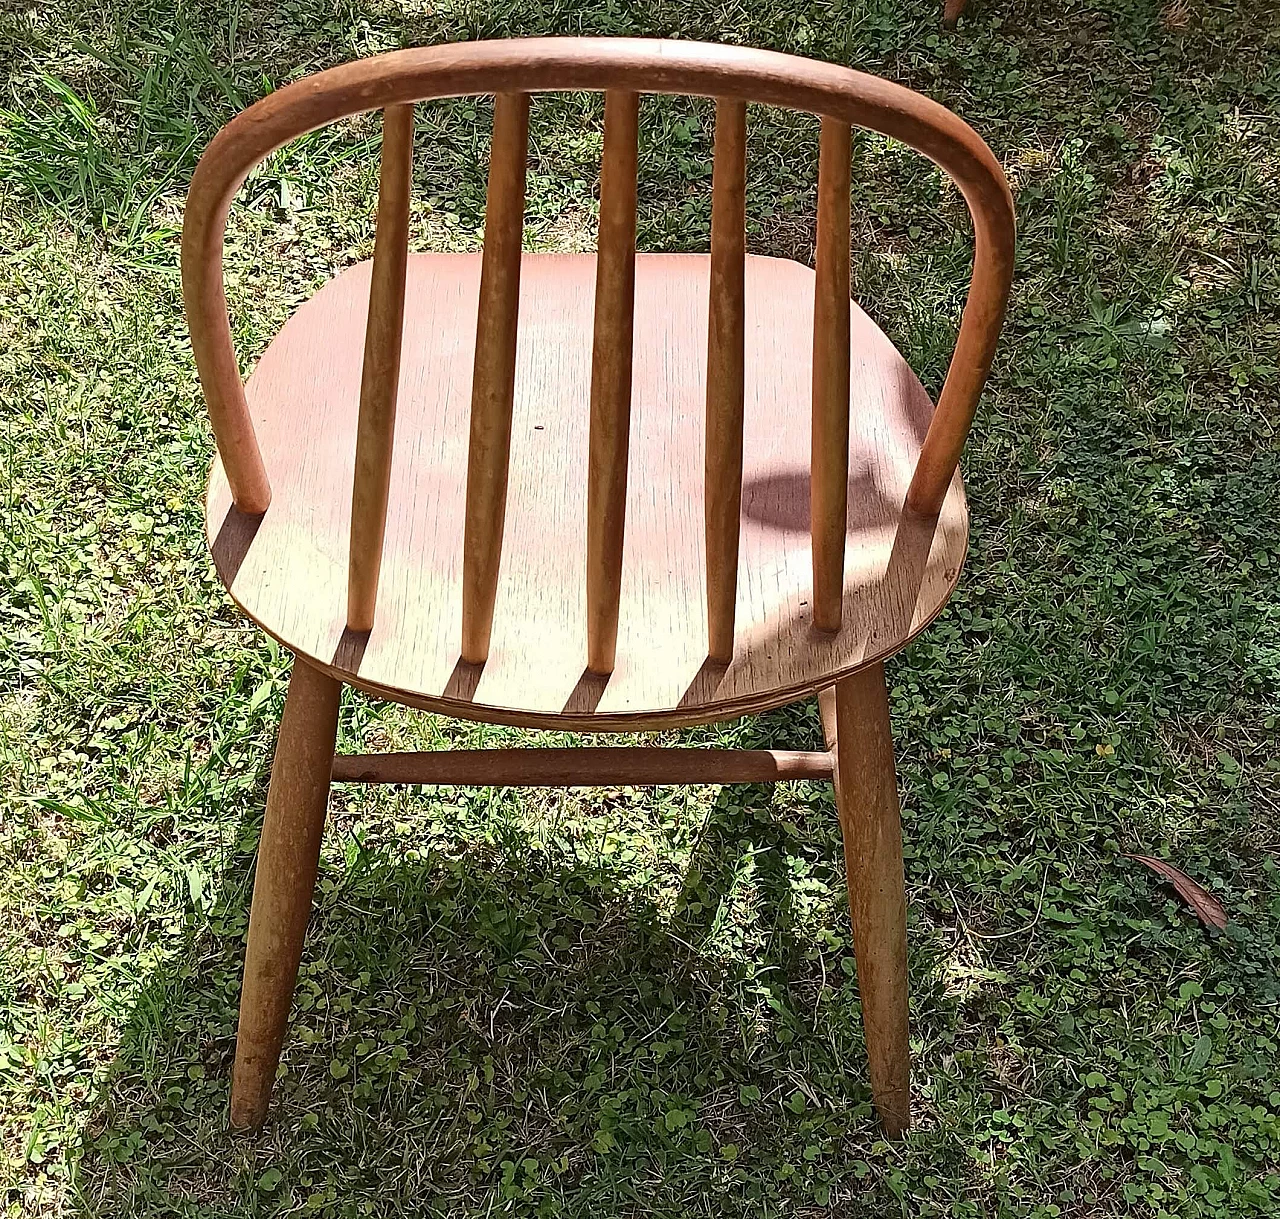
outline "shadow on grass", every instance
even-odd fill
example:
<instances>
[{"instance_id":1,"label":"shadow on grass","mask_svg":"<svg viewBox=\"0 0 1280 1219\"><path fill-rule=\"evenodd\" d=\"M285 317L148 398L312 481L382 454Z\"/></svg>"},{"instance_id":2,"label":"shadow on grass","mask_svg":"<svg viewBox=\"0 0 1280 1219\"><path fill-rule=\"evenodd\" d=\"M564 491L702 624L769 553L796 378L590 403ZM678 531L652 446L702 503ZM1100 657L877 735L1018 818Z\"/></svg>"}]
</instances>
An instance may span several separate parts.
<instances>
[{"instance_id":1,"label":"shadow on grass","mask_svg":"<svg viewBox=\"0 0 1280 1219\"><path fill-rule=\"evenodd\" d=\"M76 1164L73 1193L82 1215L284 1213L308 1203L342 1213L484 1213L494 1204L607 1206L616 1215L658 1201L675 1209L712 1189L741 1194L745 1175L735 1167L776 1156L793 1135L813 1145L847 1128L875 1138L855 987L841 963L848 947L814 953L810 932L799 934L792 856L832 853L833 838L817 846L780 810L770 787L723 787L694 846L674 908L659 909L643 882L646 861L612 856L608 844L539 840L527 826L493 821L487 839L355 845L344 868L324 862L282 1065L267 1126L258 1136L231 1135L226 1115L251 872L262 801L243 825L211 915L142 991ZM766 717L747 731L767 744L795 744L795 714ZM830 799L811 809L837 836Z\"/></svg>"}]
</instances>

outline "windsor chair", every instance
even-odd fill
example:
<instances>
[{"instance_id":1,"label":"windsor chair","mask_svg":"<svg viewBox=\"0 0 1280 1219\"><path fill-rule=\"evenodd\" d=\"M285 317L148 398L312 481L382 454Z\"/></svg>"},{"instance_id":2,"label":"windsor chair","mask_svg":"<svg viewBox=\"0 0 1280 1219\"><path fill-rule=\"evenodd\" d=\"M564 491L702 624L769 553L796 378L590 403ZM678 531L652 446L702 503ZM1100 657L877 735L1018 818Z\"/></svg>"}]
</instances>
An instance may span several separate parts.
<instances>
[{"instance_id":1,"label":"windsor chair","mask_svg":"<svg viewBox=\"0 0 1280 1219\"><path fill-rule=\"evenodd\" d=\"M192 179L183 230L182 277L192 345L217 444L207 495L207 534L218 573L241 610L296 654L278 738L255 876L231 1097L231 1124L254 1129L266 1116L308 920L331 781L512 785L834 781L844 848L873 1099L886 1132L896 1136L909 1124L908 1014L904 883L893 749L882 663L939 613L958 580L969 526L957 461L989 368L1010 284L1014 231L1011 197L999 165L975 132L946 109L900 86L844 68L769 52L692 43L620 39L538 39L455 44L383 54L298 80L242 112L211 141ZM384 118L374 259L340 273L293 314L242 385L223 293L222 246L230 202L252 167L291 138L343 117L380 108ZM935 160L958 185L973 216L976 261L956 348L936 410L901 355L850 298L851 123L901 139ZM715 722L818 695L827 745L821 752L650 748L511 749L334 757L342 685L439 713L529 727L618 732ZM606 92L598 252L594 257L521 254L529 94L550 89ZM475 255L407 254L414 103L436 97L496 94L483 252ZM634 252L639 93L678 93L716 98L710 255L647 255ZM796 108L820 115L816 268L744 253L746 103Z\"/></svg>"}]
</instances>

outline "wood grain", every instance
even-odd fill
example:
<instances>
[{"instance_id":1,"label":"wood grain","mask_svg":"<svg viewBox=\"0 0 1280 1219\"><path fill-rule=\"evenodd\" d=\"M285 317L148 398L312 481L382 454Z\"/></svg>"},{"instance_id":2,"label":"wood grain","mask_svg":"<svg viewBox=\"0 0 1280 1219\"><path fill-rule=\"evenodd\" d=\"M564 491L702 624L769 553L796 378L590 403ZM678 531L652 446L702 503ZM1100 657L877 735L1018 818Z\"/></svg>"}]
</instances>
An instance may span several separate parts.
<instances>
[{"instance_id":1,"label":"wood grain","mask_svg":"<svg viewBox=\"0 0 1280 1219\"><path fill-rule=\"evenodd\" d=\"M837 730L836 704L834 687L828 687L818 692L818 703L820 720L823 731L824 742L827 749L834 752L836 748Z\"/></svg>"},{"instance_id":2,"label":"wood grain","mask_svg":"<svg viewBox=\"0 0 1280 1219\"><path fill-rule=\"evenodd\" d=\"M622 573L629 457L635 282L635 238L637 183L638 93L610 91L606 95L605 122L592 352L587 497L587 666L593 673L608 674L614 669Z\"/></svg>"},{"instance_id":3,"label":"wood grain","mask_svg":"<svg viewBox=\"0 0 1280 1219\"><path fill-rule=\"evenodd\" d=\"M390 106L384 116L376 236L364 349L352 500L347 625L354 632L367 632L373 626L390 479L401 352L413 145L414 105Z\"/></svg>"},{"instance_id":4,"label":"wood grain","mask_svg":"<svg viewBox=\"0 0 1280 1219\"><path fill-rule=\"evenodd\" d=\"M642 475L629 483L616 668L605 682L586 676L585 564L587 443L592 349L594 261L589 255L527 255L523 260L505 543L489 657L482 669L459 665L466 454L480 260L475 254L410 256L397 425L377 621L358 660L343 651L349 510L363 333L369 290L368 263L345 271L297 311L262 357L247 387L277 501L219 570L241 607L275 637L360 688L450 714L508 723L605 729L705 722L783 704L832 684L841 674L896 651L939 612L958 577L967 539L967 516L958 475L937 523L904 518L901 506L931 414L928 397L903 359L862 311L852 310L851 447L843 624L836 635L811 631L812 572L809 533L809 435L797 422L809 397L814 274L795 262L748 256L745 265L744 471L734 657L727 667L708 666L704 483L708 258L700 255L638 255L631 462ZM238 524L220 463L212 471L208 524L216 556Z\"/></svg>"},{"instance_id":5,"label":"wood grain","mask_svg":"<svg viewBox=\"0 0 1280 1219\"><path fill-rule=\"evenodd\" d=\"M899 1137L910 1125L907 944L902 841L893 745L883 664L877 663L841 680L835 687L836 799L843 837L858 983L874 1101L887 1136Z\"/></svg>"},{"instance_id":6,"label":"wood grain","mask_svg":"<svg viewBox=\"0 0 1280 1219\"><path fill-rule=\"evenodd\" d=\"M714 157L708 325L705 474L705 515L709 640L708 651L711 659L728 665L733 654L736 607L742 481L745 317L745 200L746 104L738 100L722 99L717 102Z\"/></svg>"},{"instance_id":7,"label":"wood grain","mask_svg":"<svg viewBox=\"0 0 1280 1219\"><path fill-rule=\"evenodd\" d=\"M627 786L698 783L767 783L794 779L831 780L833 760L828 752L642 747L546 747L337 756L333 764L333 781L496 786Z\"/></svg>"},{"instance_id":8,"label":"wood grain","mask_svg":"<svg viewBox=\"0 0 1280 1219\"><path fill-rule=\"evenodd\" d=\"M956 584L968 536L958 462L992 358L1010 285L1015 237L1011 194L992 152L961 119L920 95L871 76L767 51L640 39L534 39L457 44L389 53L295 81L247 109L214 138L194 174L183 226L182 282L192 344L219 452L208 485L207 530L217 571L246 614L299 653L272 778L251 924L232 1101L233 1125L259 1125L266 1111L305 929L329 778L388 782L577 783L834 777L843 835L874 1102L891 1137L910 1123L902 848L882 664L938 613ZM221 262L227 210L249 171L275 148L331 121L380 107L387 111L376 261L346 271L296 311L242 387L226 311ZM975 227L975 266L957 343L936 412L901 356L849 298L849 125L900 138L938 163L960 187ZM493 751L332 759L340 680L399 701L481 721L613 731L722 720L818 692L828 754L646 749ZM498 93L484 256L404 256L413 102L476 93ZM599 257L521 256L528 92L595 88L607 92ZM712 256L635 256L637 107L640 90L717 97ZM746 101L804 109L822 116L817 271L742 254ZM814 411L808 446L793 424L807 393Z\"/></svg>"},{"instance_id":9,"label":"wood grain","mask_svg":"<svg viewBox=\"0 0 1280 1219\"><path fill-rule=\"evenodd\" d=\"M231 1125L243 1129L256 1129L265 1119L287 1022L306 929L311 910L334 751L341 684L305 662L294 663L274 759L258 853L243 980L230 1105Z\"/></svg>"},{"instance_id":10,"label":"wood grain","mask_svg":"<svg viewBox=\"0 0 1280 1219\"><path fill-rule=\"evenodd\" d=\"M987 146L966 123L937 103L891 82L834 65L766 51L681 41L576 38L465 42L394 52L336 67L278 89L234 119L212 140L193 176L183 225L182 262L183 289L193 348L212 423L239 512L260 515L271 501L270 485L244 397L226 311L220 262L226 218L233 196L251 169L274 149L304 133L351 114L429 98L493 92L593 89L695 94L737 98L803 110L872 129L906 142L938 163L955 181L970 208L975 234L974 274L953 359L910 491L910 506L917 515L933 516L943 503L994 352L1012 273L1014 242L1013 204L1005 178Z\"/></svg>"},{"instance_id":11,"label":"wood grain","mask_svg":"<svg viewBox=\"0 0 1280 1219\"><path fill-rule=\"evenodd\" d=\"M469 663L481 663L487 658L504 535L518 324L528 136L529 95L501 94L496 98L472 375L464 543L461 656Z\"/></svg>"},{"instance_id":12,"label":"wood grain","mask_svg":"<svg viewBox=\"0 0 1280 1219\"><path fill-rule=\"evenodd\" d=\"M814 591L813 622L820 631L840 630L843 601L850 421L850 190L851 132L848 124L828 117L821 121L813 325L811 445L812 493L811 523Z\"/></svg>"}]
</instances>

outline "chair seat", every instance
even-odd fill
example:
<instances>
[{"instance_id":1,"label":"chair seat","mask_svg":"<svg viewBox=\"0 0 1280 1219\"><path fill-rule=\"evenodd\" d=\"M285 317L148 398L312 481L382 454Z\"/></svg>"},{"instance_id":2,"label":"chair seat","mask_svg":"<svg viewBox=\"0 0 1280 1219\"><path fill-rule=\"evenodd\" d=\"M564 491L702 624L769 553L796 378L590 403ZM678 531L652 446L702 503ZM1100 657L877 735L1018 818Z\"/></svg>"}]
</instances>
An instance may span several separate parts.
<instances>
[{"instance_id":1,"label":"chair seat","mask_svg":"<svg viewBox=\"0 0 1280 1219\"><path fill-rule=\"evenodd\" d=\"M637 255L629 485L616 669L607 680L586 671L586 487L595 256L524 255L507 512L490 656L482 668L459 661L464 502L480 255L425 254L410 256L390 498L375 624L367 638L345 632L349 532L360 380L371 263L345 270L296 311L261 358L245 389L274 497L261 519L235 513L220 461L213 464L207 503L207 531L219 574L243 612L288 647L349 683L397 700L466 718L539 727L622 730L715 721L787 703L898 650L940 611L955 586L967 544L967 510L958 473L936 522L903 515L902 504L933 409L924 388L886 337L856 305L852 314L851 442L843 626L835 635L811 626L809 475L813 271L789 260L747 257L744 463L735 654L727 668L708 661L704 531L704 436L709 258L702 255Z\"/></svg>"}]
</instances>

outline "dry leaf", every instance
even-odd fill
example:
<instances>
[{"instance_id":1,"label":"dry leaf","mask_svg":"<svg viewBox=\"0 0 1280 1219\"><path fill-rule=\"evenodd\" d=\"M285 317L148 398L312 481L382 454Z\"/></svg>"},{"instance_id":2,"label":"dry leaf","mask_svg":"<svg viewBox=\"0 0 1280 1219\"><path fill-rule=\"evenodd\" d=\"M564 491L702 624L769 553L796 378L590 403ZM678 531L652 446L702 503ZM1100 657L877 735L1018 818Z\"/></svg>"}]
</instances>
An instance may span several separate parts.
<instances>
[{"instance_id":1,"label":"dry leaf","mask_svg":"<svg viewBox=\"0 0 1280 1219\"><path fill-rule=\"evenodd\" d=\"M1173 31L1178 31L1186 29L1190 23L1191 13L1191 5L1189 0L1172 0L1165 7L1161 15L1162 22L1166 29Z\"/></svg>"},{"instance_id":2,"label":"dry leaf","mask_svg":"<svg viewBox=\"0 0 1280 1219\"><path fill-rule=\"evenodd\" d=\"M1203 923L1224 931L1228 920L1226 910L1220 901L1199 884L1173 865L1159 859L1142 855L1131 854L1124 856L1143 864L1170 883L1179 894L1193 910Z\"/></svg>"}]
</instances>

